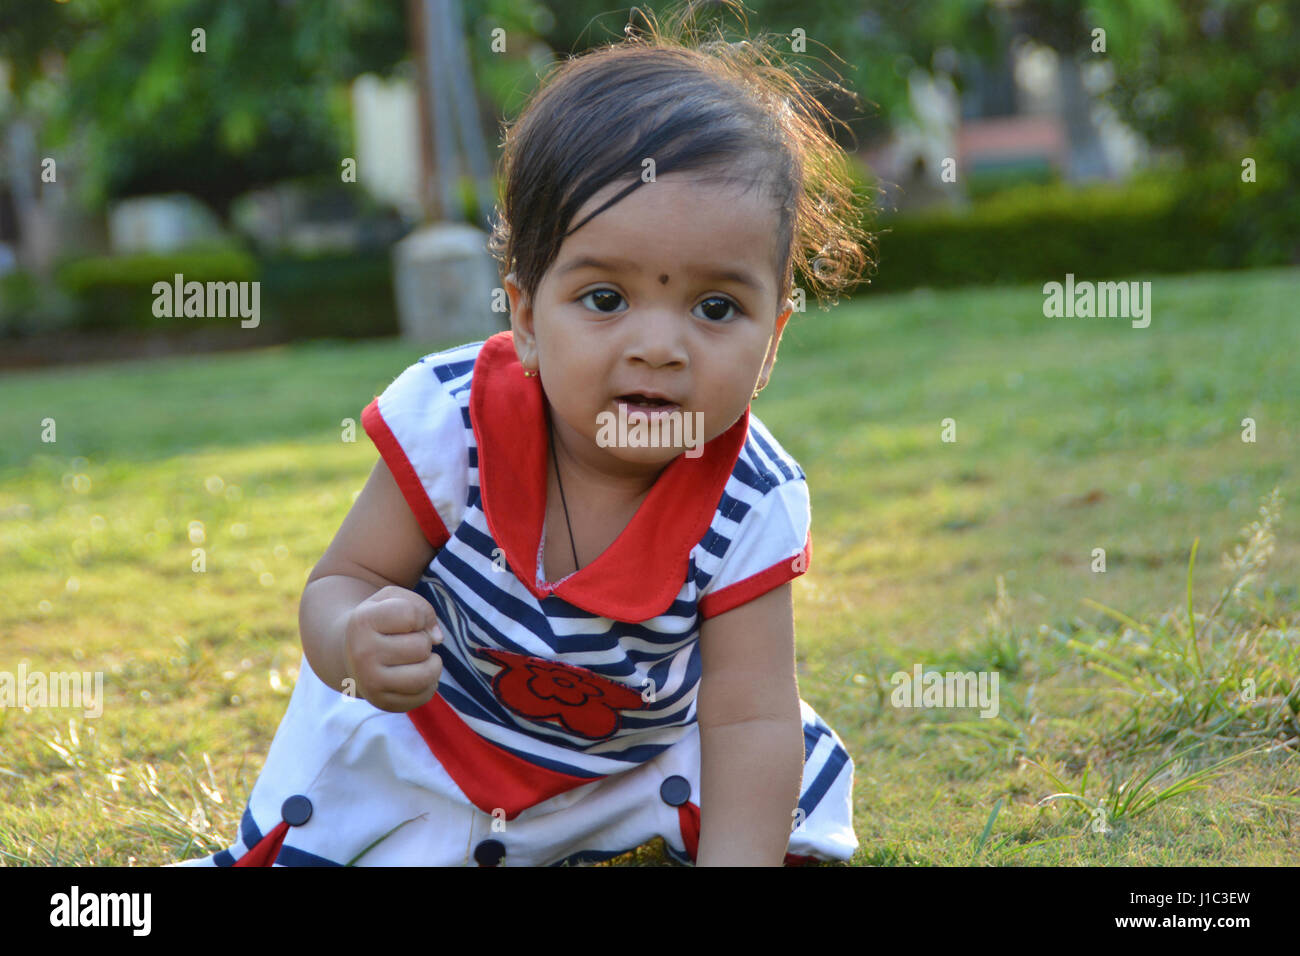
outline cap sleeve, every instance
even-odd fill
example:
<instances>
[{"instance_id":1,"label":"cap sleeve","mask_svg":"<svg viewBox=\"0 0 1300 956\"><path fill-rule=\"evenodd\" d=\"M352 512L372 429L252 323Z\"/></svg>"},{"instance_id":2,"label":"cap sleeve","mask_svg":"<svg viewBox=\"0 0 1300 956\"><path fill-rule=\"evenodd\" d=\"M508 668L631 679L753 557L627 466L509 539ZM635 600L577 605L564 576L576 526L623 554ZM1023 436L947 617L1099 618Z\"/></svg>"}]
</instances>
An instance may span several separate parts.
<instances>
[{"instance_id":1,"label":"cap sleeve","mask_svg":"<svg viewBox=\"0 0 1300 956\"><path fill-rule=\"evenodd\" d=\"M462 409L439 379L435 365L426 357L403 371L381 394L372 400L362 412L362 424L395 479L430 545L441 549L460 522L468 487L468 452Z\"/></svg>"},{"instance_id":2,"label":"cap sleeve","mask_svg":"<svg viewBox=\"0 0 1300 956\"><path fill-rule=\"evenodd\" d=\"M721 559L699 595L699 611L703 618L717 616L756 598L806 572L811 558L810 505L806 480L801 476L772 487L748 509L732 527L731 533L719 527L716 542L725 542Z\"/></svg>"}]
</instances>

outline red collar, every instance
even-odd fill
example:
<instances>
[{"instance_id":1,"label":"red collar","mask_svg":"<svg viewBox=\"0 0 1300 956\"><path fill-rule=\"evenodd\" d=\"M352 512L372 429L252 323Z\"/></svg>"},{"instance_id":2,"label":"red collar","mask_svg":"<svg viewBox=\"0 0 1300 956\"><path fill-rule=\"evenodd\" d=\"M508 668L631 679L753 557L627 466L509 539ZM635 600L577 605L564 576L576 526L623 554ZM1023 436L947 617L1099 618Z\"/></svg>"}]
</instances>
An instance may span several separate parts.
<instances>
[{"instance_id":1,"label":"red collar","mask_svg":"<svg viewBox=\"0 0 1300 956\"><path fill-rule=\"evenodd\" d=\"M544 395L539 378L524 376L509 330L487 338L475 362L470 391L470 418L477 445L481 503L492 537L504 551L507 562L531 593L540 600L551 593L591 614L636 623L663 614L677 597L686 579L690 551L707 532L748 432L749 409L725 432L705 444L699 458L677 455L661 474L626 528L603 553L548 592L536 588L537 558L545 514L548 443Z\"/></svg>"}]
</instances>

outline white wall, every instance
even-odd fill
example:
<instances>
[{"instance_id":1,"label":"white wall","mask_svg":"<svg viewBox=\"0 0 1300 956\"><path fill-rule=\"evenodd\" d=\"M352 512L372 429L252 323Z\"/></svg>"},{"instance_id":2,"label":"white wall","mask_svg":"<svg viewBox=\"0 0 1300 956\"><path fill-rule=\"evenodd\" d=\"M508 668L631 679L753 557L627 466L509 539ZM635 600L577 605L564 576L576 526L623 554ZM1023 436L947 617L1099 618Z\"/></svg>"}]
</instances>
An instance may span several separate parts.
<instances>
[{"instance_id":1,"label":"white wall","mask_svg":"<svg viewBox=\"0 0 1300 956\"><path fill-rule=\"evenodd\" d=\"M422 215L420 199L420 162L418 97L415 87L409 80L398 78L386 81L372 74L365 74L355 80L351 90L355 136L355 157L357 161L357 182L378 199L391 203L409 218L418 221Z\"/></svg>"}]
</instances>

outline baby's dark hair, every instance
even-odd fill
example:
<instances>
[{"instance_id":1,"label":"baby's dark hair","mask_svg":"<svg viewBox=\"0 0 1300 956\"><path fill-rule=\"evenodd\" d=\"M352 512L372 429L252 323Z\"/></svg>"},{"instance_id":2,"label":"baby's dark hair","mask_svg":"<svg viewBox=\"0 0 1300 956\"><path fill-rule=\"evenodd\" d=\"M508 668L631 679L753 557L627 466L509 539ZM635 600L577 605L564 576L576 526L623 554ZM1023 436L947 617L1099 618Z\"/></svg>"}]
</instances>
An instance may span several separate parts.
<instances>
[{"instance_id":1,"label":"baby's dark hair","mask_svg":"<svg viewBox=\"0 0 1300 956\"><path fill-rule=\"evenodd\" d=\"M488 248L531 300L568 234L642 185L643 160L652 157L656 176L690 170L709 180L767 187L779 210L777 273L783 297L790 294L797 270L822 305L853 285L871 263L872 242L859 225L860 212L847 156L822 124L837 122L811 92L818 87L843 90L835 83L788 70L765 35L730 44L721 35L700 43L692 5L660 26L649 12L644 36L627 29L627 39L557 63L504 136L502 164L504 187ZM570 226L578 210L604 186L626 180L628 185L580 223Z\"/></svg>"}]
</instances>

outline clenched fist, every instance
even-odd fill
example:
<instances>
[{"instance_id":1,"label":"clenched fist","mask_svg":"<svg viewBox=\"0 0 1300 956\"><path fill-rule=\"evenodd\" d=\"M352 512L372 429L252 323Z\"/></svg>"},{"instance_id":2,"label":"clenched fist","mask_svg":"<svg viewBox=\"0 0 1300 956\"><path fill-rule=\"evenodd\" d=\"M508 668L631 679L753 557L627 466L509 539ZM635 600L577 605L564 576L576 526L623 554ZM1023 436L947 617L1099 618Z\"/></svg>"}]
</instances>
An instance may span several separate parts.
<instances>
[{"instance_id":1,"label":"clenched fist","mask_svg":"<svg viewBox=\"0 0 1300 956\"><path fill-rule=\"evenodd\" d=\"M413 591L397 586L386 586L356 606L349 614L346 626L344 651L349 673L355 680L357 694L379 709L392 712L407 712L428 702L436 692L442 671L442 659L430 649L443 640L433 606Z\"/></svg>"}]
</instances>

